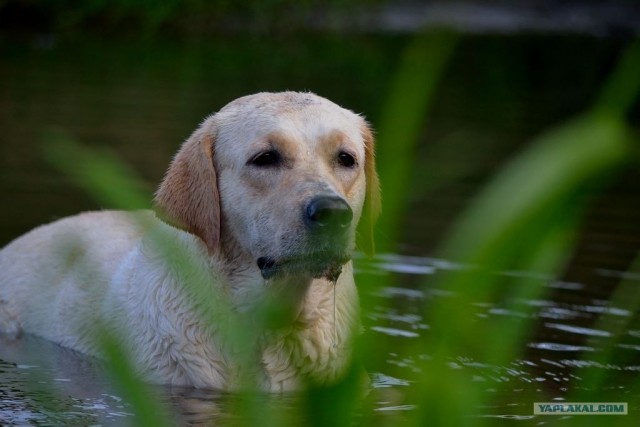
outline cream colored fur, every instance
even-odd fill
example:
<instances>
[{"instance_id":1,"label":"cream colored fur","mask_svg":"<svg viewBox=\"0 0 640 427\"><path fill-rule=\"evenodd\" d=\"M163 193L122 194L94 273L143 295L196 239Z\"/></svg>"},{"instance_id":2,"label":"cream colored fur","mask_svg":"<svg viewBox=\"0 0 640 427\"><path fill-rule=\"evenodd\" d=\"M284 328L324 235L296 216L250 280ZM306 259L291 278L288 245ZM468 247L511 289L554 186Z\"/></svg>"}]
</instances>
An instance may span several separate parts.
<instances>
[{"instance_id":1,"label":"cream colored fur","mask_svg":"<svg viewBox=\"0 0 640 427\"><path fill-rule=\"evenodd\" d=\"M241 387L245 378L253 378L262 389L274 391L291 390L308 380L324 382L334 380L343 372L350 357L349 340L358 324L358 303L351 262L346 260L336 283L306 273L303 267L286 271L270 280L265 280L255 260L267 256L279 261L314 256L314 248L301 214L304 204L317 195L334 195L346 200L354 215L345 245L348 253L354 251L356 233L364 249L370 245L369 229L380 207L373 153L373 139L363 119L325 99L309 93L257 93L234 101L206 120L181 147L156 195L156 211L127 212L109 211L85 213L36 228L0 250L0 331L10 334L32 333L93 356L102 356L101 332L107 331L118 336L140 374L150 382L231 390ZM283 154L284 164L277 168L258 168L249 163L256 154L272 148ZM267 307L279 309L278 322L266 326L260 313ZM357 165L348 169L337 163L336 156L344 150L353 155ZM244 345L232 325L245 327L254 345ZM366 228L356 231L357 220L362 214ZM256 351L254 360L246 352Z\"/></svg>"}]
</instances>

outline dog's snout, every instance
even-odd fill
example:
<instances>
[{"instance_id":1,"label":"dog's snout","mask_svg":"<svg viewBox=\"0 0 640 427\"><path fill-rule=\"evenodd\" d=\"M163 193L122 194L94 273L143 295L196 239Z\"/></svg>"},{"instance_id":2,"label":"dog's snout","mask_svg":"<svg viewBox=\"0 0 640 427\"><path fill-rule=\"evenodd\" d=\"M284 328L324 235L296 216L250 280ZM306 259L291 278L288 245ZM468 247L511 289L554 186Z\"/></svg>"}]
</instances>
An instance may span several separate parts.
<instances>
[{"instance_id":1,"label":"dog's snout","mask_svg":"<svg viewBox=\"0 0 640 427\"><path fill-rule=\"evenodd\" d=\"M323 196L325 197L318 197L310 201L306 207L305 218L307 225L312 228L323 227L334 229L343 229L349 226L353 218L353 213L346 201L339 197Z\"/></svg>"}]
</instances>

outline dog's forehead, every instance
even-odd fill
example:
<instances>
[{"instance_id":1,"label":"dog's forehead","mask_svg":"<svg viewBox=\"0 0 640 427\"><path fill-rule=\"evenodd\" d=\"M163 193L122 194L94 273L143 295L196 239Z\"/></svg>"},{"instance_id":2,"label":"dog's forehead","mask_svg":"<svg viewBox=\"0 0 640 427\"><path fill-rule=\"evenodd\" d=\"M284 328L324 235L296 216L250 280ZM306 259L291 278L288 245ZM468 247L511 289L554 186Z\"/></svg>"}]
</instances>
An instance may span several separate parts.
<instances>
[{"instance_id":1,"label":"dog's forehead","mask_svg":"<svg viewBox=\"0 0 640 427\"><path fill-rule=\"evenodd\" d=\"M343 134L350 140L357 142L363 140L361 134L364 121L360 116L326 99L310 93L285 92L283 93L262 93L237 99L228 104L216 114L218 144L231 144L248 143L259 140L268 134L278 133L288 135L292 137L312 141L329 134L339 132Z\"/></svg>"},{"instance_id":2,"label":"dog's forehead","mask_svg":"<svg viewBox=\"0 0 640 427\"><path fill-rule=\"evenodd\" d=\"M231 102L221 109L220 112L231 110L239 111L246 110L252 111L257 110L268 112L285 112L306 106L328 104L338 107L337 105L326 99L312 93L292 92L285 92L275 93L264 92L242 97Z\"/></svg>"}]
</instances>

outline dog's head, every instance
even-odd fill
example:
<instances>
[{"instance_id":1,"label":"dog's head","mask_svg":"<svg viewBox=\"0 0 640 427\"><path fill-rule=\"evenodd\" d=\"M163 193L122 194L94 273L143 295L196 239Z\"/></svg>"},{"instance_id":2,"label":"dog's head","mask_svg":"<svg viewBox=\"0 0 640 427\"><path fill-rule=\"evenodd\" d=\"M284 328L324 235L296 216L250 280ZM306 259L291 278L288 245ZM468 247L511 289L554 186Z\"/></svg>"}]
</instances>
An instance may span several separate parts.
<instances>
[{"instance_id":1,"label":"dog's head","mask_svg":"<svg viewBox=\"0 0 640 427\"><path fill-rule=\"evenodd\" d=\"M265 279L291 275L335 279L344 263L349 260L356 244L356 234L362 250L369 253L372 249L371 229L379 210L379 187L375 166L373 137L365 121L359 116L321 97L308 93L285 92L281 93L261 93L237 99L206 120L183 145L175 157L156 195L157 210L166 221L200 237L211 254L224 252L252 260ZM362 227L357 231L358 220L362 217Z\"/></svg>"}]
</instances>

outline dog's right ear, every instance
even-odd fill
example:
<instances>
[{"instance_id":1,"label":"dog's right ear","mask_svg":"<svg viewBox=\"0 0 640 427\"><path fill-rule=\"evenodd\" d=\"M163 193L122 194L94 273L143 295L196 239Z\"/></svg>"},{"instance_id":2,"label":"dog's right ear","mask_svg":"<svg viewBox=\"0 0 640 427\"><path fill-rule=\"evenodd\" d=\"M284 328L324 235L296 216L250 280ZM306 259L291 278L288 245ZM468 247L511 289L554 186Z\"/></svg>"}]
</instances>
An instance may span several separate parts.
<instances>
[{"instance_id":1,"label":"dog's right ear","mask_svg":"<svg viewBox=\"0 0 640 427\"><path fill-rule=\"evenodd\" d=\"M220 205L216 174L213 163L214 137L211 131L200 126L182 146L172 161L159 188L156 193L154 203L157 215L164 221L199 237L206 244L209 254L217 253L220 243Z\"/></svg>"},{"instance_id":2,"label":"dog's right ear","mask_svg":"<svg viewBox=\"0 0 640 427\"><path fill-rule=\"evenodd\" d=\"M361 132L365 145L365 162L366 192L363 212L358 226L357 245L366 255L373 256L375 251L374 234L374 226L380 213L381 207L381 199L379 179L376 169L375 154L375 146L373 134L370 127L365 123L362 127Z\"/></svg>"}]
</instances>

